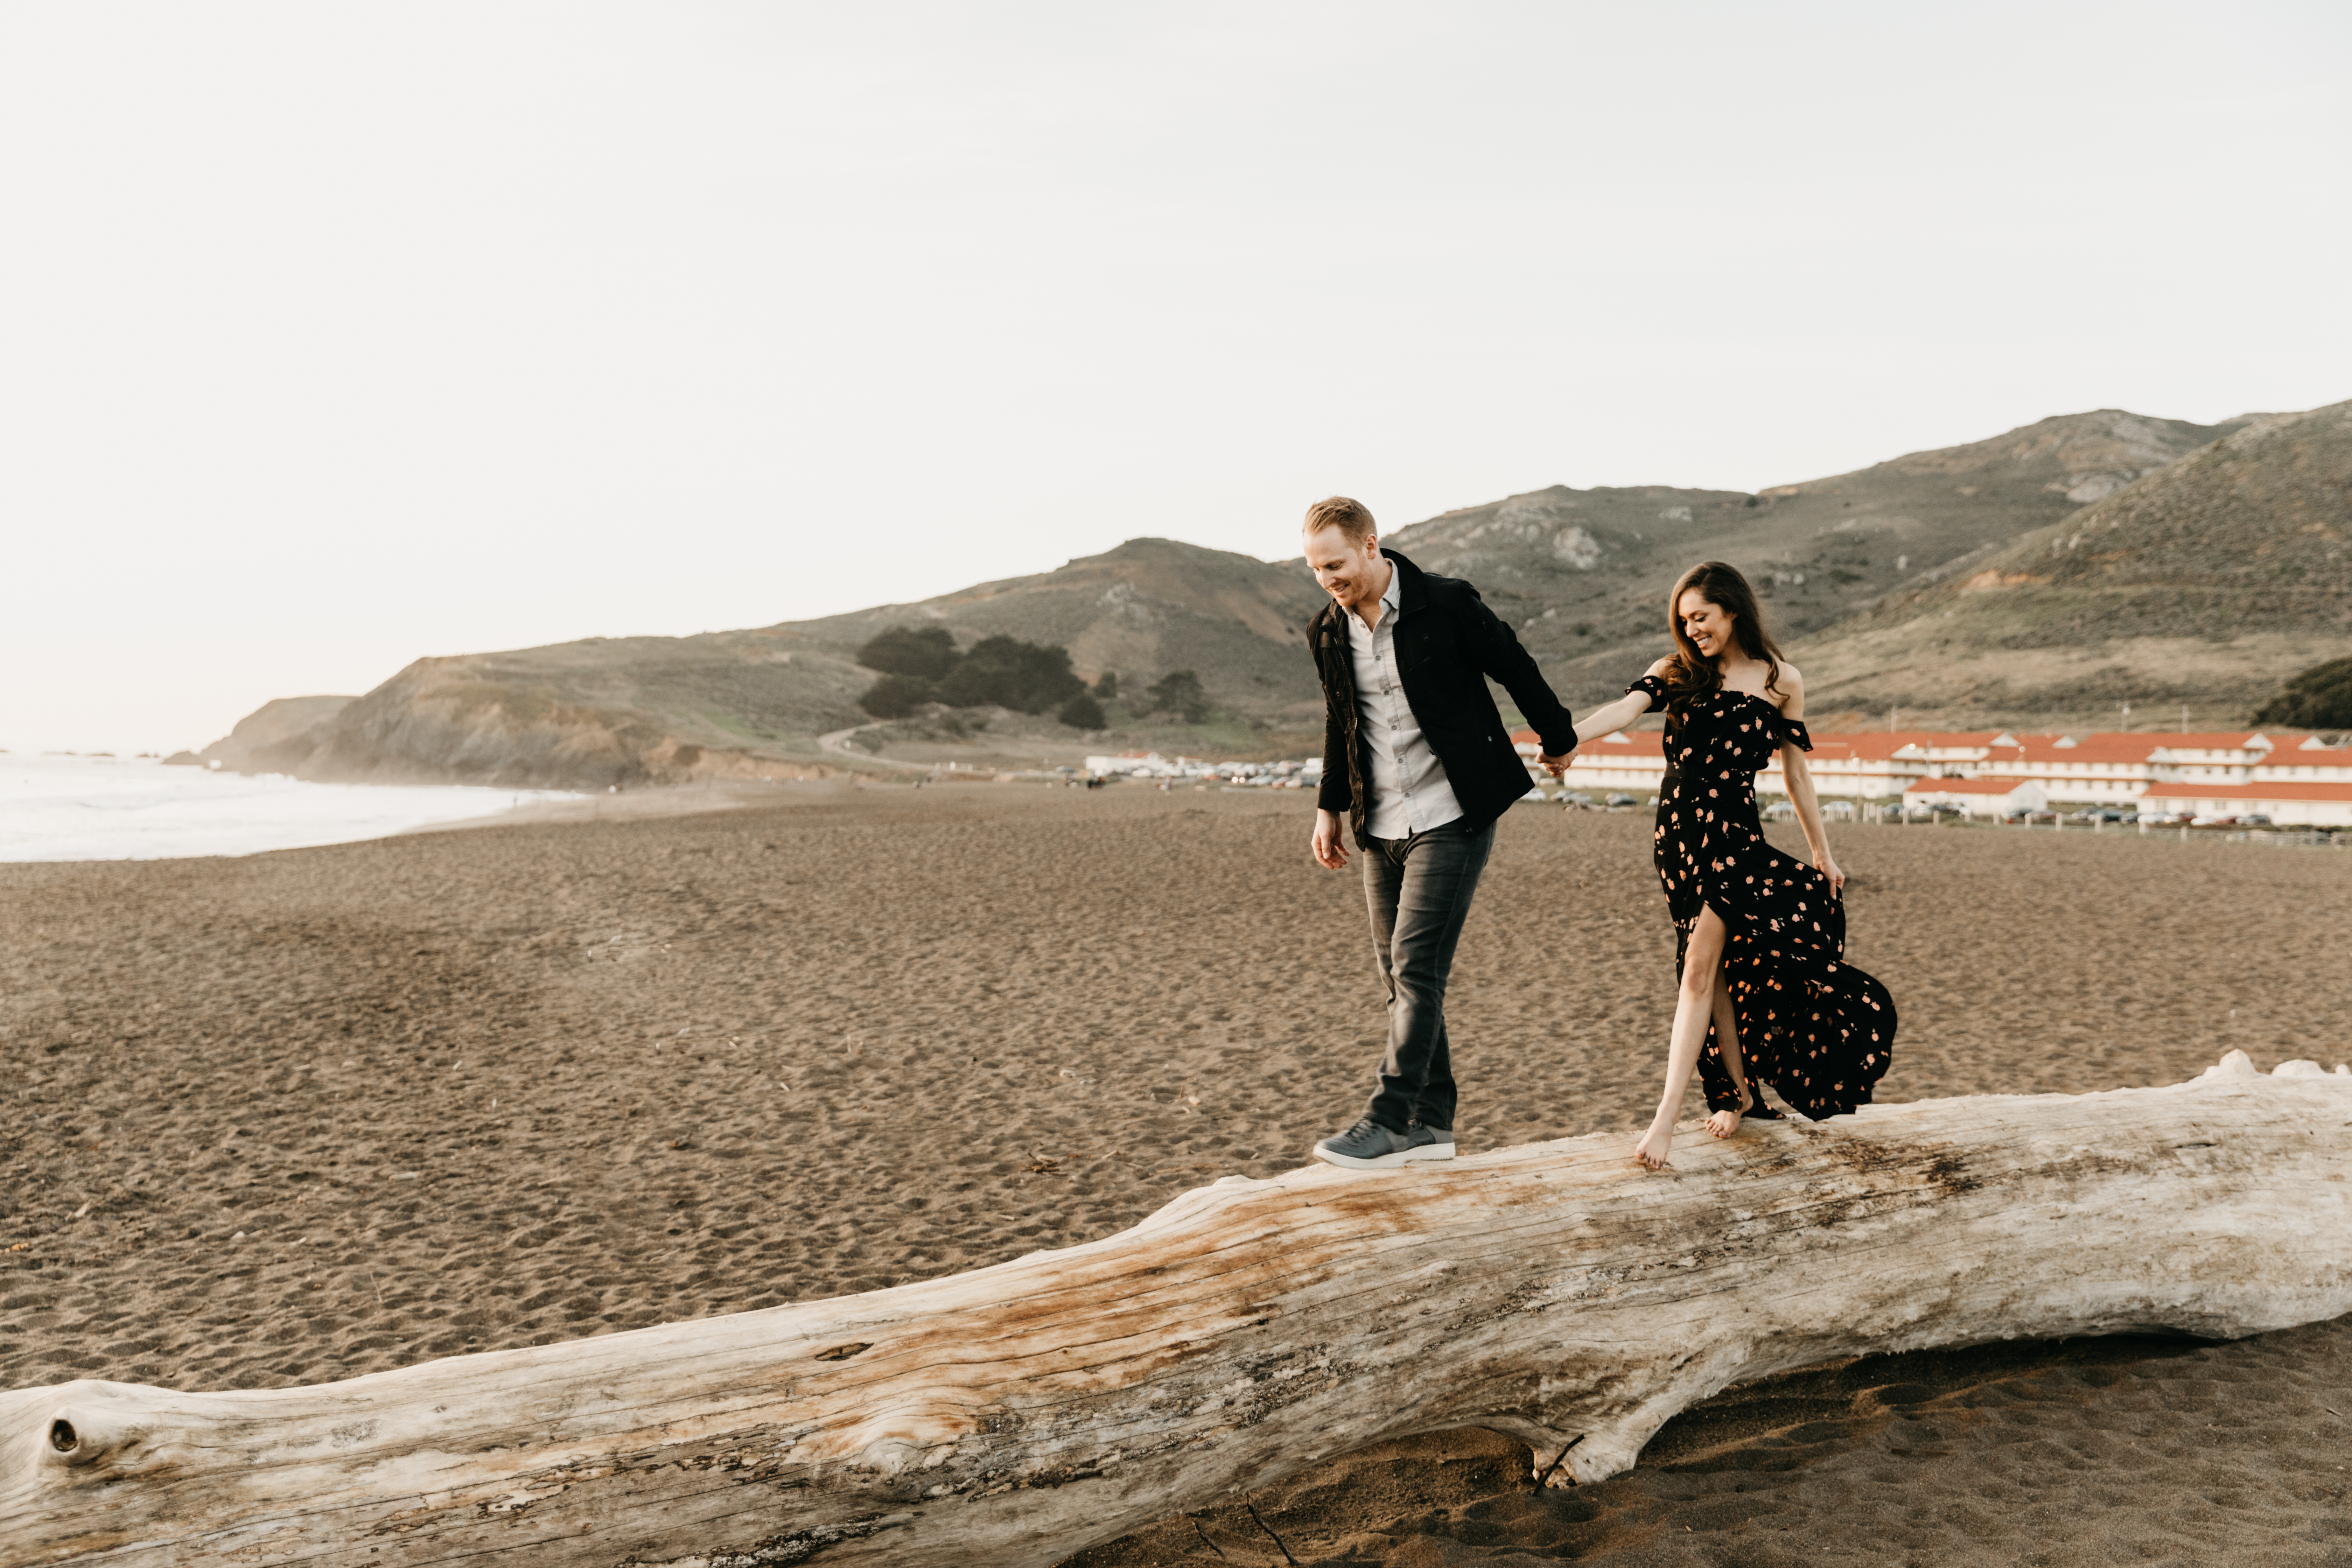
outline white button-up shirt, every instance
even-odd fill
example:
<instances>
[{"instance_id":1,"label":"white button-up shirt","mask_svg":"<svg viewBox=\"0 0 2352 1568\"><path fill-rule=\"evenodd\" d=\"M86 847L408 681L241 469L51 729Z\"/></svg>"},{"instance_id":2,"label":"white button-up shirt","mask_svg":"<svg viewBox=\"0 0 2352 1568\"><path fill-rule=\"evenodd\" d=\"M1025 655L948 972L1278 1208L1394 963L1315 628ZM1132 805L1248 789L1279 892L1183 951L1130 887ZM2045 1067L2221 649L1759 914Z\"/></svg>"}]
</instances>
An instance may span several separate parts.
<instances>
[{"instance_id":1,"label":"white button-up shirt","mask_svg":"<svg viewBox=\"0 0 2352 1568\"><path fill-rule=\"evenodd\" d=\"M1439 759L1427 742L1408 701L1398 670L1394 630L1400 602L1402 573L1391 563L1390 583L1380 602L1380 616L1370 629L1353 610L1346 612L1360 725L1369 755L1370 789L1365 832L1373 838L1400 839L1429 831L1465 815Z\"/></svg>"}]
</instances>

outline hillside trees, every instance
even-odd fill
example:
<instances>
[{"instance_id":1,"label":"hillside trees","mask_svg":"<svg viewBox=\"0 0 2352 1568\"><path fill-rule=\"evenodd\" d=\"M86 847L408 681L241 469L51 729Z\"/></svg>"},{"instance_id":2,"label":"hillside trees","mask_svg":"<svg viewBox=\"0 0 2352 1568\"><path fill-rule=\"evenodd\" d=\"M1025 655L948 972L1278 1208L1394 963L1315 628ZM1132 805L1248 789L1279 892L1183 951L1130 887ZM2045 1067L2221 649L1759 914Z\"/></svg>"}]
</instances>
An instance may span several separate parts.
<instances>
[{"instance_id":1,"label":"hillside trees","mask_svg":"<svg viewBox=\"0 0 2352 1568\"><path fill-rule=\"evenodd\" d=\"M1089 731L1100 731L1108 728L1108 721L1104 704L1117 700L1119 694L1119 679L1115 671L1106 670L1099 675L1090 689L1081 691L1068 700L1056 713L1059 721L1073 728Z\"/></svg>"},{"instance_id":2,"label":"hillside trees","mask_svg":"<svg viewBox=\"0 0 2352 1568\"><path fill-rule=\"evenodd\" d=\"M1199 723L1206 719L1208 711L1205 690L1198 675L1192 669L1171 671L1151 685L1147 691L1150 707L1146 711L1172 713L1187 722Z\"/></svg>"},{"instance_id":3,"label":"hillside trees","mask_svg":"<svg viewBox=\"0 0 2352 1568\"><path fill-rule=\"evenodd\" d=\"M1203 722L1209 710L1204 685L1193 669L1173 670L1141 690L1124 691L1117 673L1104 671L1091 687L1074 671L1069 652L1062 646L1034 644L1004 635L988 637L960 651L945 626L890 626L868 640L858 651L857 661L880 676L857 700L861 709L879 720L908 718L933 702L962 710L992 705L1033 714L1053 711L1059 721L1075 729L1097 731L1109 727L1106 704L1122 699L1132 717L1166 713L1190 723Z\"/></svg>"},{"instance_id":4,"label":"hillside trees","mask_svg":"<svg viewBox=\"0 0 2352 1568\"><path fill-rule=\"evenodd\" d=\"M942 626L919 627L897 626L886 628L865 644L856 656L858 664L874 670L933 682L944 679L955 667L960 657L950 632Z\"/></svg>"},{"instance_id":5,"label":"hillside trees","mask_svg":"<svg viewBox=\"0 0 2352 1568\"><path fill-rule=\"evenodd\" d=\"M1058 646L1041 646L998 635L978 641L940 684L940 700L959 708L992 704L1030 713L1041 712L1087 689L1073 671L1067 649Z\"/></svg>"},{"instance_id":6,"label":"hillside trees","mask_svg":"<svg viewBox=\"0 0 2352 1568\"><path fill-rule=\"evenodd\" d=\"M2255 713L2254 722L2312 729L2352 728L2352 656L2318 664L2289 679L2281 693Z\"/></svg>"},{"instance_id":7,"label":"hillside trees","mask_svg":"<svg viewBox=\"0 0 2352 1568\"><path fill-rule=\"evenodd\" d=\"M908 717L936 699L935 682L901 673L889 673L882 676L858 700L860 708L877 719L890 720Z\"/></svg>"},{"instance_id":8,"label":"hillside trees","mask_svg":"<svg viewBox=\"0 0 2352 1568\"><path fill-rule=\"evenodd\" d=\"M1030 713L1040 713L1086 695L1087 685L1074 673L1066 648L1029 643L1006 636L989 637L960 653L945 627L888 628L866 643L857 655L860 663L882 676L859 700L860 706L878 719L906 718L933 700L961 709L993 705Z\"/></svg>"}]
</instances>

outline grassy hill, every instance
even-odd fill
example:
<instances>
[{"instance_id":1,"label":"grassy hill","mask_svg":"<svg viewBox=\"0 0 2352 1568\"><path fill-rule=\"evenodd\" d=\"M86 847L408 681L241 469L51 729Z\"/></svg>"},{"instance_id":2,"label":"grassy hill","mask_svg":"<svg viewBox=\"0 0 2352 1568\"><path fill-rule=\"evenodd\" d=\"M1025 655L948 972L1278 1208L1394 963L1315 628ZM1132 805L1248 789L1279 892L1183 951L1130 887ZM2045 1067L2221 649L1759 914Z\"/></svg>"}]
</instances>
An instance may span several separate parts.
<instances>
[{"instance_id":1,"label":"grassy hill","mask_svg":"<svg viewBox=\"0 0 2352 1568\"><path fill-rule=\"evenodd\" d=\"M1768 489L1756 494L1657 488L1543 490L1454 512L1396 531L1390 541L1428 568L1470 578L1518 629L1565 699L1577 708L1611 698L1666 647L1665 596L1681 571L1700 559L1720 558L1738 566L1758 585L1784 644L1831 626L1891 595L1930 581L1954 562L2054 522L2246 424L2243 418L2211 426L2105 410L2049 418L1984 441L1904 456L1855 472Z\"/></svg>"},{"instance_id":2,"label":"grassy hill","mask_svg":"<svg viewBox=\"0 0 2352 1568\"><path fill-rule=\"evenodd\" d=\"M856 650L885 626L945 624L964 646L997 633L1070 647L1082 675L1118 670L1134 689L1170 669L1193 668L1220 710L1207 726L1143 722L1112 704L1120 727L1108 737L1064 729L1050 720L996 713L985 726L902 724L861 743L955 757L1056 761L1111 742L1247 751L1282 745L1319 721L1320 702L1297 628L1322 600L1305 567L1146 538L1039 575L986 584L915 605L888 605L815 621L683 637L595 638L523 650L419 659L363 697L299 709L277 702L206 752L320 780L482 782L517 787L627 785L715 776L782 776L842 762L818 746L819 735L869 723L856 700L876 677L855 662Z\"/></svg>"},{"instance_id":3,"label":"grassy hill","mask_svg":"<svg viewBox=\"0 0 2352 1568\"><path fill-rule=\"evenodd\" d=\"M1320 700L1300 629L1325 600L1301 561L1267 562L1164 539L1140 538L1043 574L989 583L914 605L893 605L791 626L792 631L848 652L887 626L945 624L964 645L998 634L1069 648L1077 672L1090 680L1105 670L1118 673L1131 686L1173 670L1192 668L1222 707L1257 718L1287 712L1319 721Z\"/></svg>"},{"instance_id":4,"label":"grassy hill","mask_svg":"<svg viewBox=\"0 0 2352 1568\"><path fill-rule=\"evenodd\" d=\"M2236 721L2294 672L2341 649L2346 627L2347 407L2202 426L2108 410L2055 417L1980 442L1901 457L1856 472L1747 493L1654 487L1538 490L1396 529L1389 539L1427 568L1470 578L1516 626L1572 706L1606 699L1664 647L1664 595L1685 565L1716 555L1748 571L1811 683L1816 714L1906 709L1921 723L2112 720L2111 701L2191 705L2217 721ZM823 619L682 638L605 638L509 652L418 660L361 699L275 707L220 746L306 777L588 785L783 773L842 762L818 737L860 727L860 744L900 760L1074 760L1081 752L1139 745L1236 755L1306 750L1320 724L1320 704L1299 628L1323 600L1303 565L1139 538L1045 573ZM887 626L943 625L963 647L994 634L1067 647L1082 677L1117 672L1129 693L1178 668L1200 675L1214 711L1205 724L1181 725L1113 703L1111 731L1089 733L1003 711L870 727L856 699L874 679L856 650Z\"/></svg>"},{"instance_id":5,"label":"grassy hill","mask_svg":"<svg viewBox=\"0 0 2352 1568\"><path fill-rule=\"evenodd\" d=\"M2293 415L2261 417L2182 460L2161 468L2025 536L1954 558L1842 626L1795 648L1816 705L1878 710L1895 704L1954 721L2113 722L2126 700L2168 723L2186 704L2193 720L2241 723L2294 672L2352 650L2352 402Z\"/></svg>"}]
</instances>

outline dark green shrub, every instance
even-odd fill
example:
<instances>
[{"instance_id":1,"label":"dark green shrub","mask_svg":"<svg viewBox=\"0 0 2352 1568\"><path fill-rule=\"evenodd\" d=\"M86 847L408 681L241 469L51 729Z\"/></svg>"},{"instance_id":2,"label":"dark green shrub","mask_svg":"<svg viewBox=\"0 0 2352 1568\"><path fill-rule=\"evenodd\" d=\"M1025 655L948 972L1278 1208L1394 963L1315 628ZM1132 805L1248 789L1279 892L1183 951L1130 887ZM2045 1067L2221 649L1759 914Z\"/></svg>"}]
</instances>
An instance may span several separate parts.
<instances>
[{"instance_id":1,"label":"dark green shrub","mask_svg":"<svg viewBox=\"0 0 2352 1568\"><path fill-rule=\"evenodd\" d=\"M947 676L959 660L952 635L944 626L931 626L920 627L888 627L869 640L857 653L857 663L877 671L936 682Z\"/></svg>"},{"instance_id":2,"label":"dark green shrub","mask_svg":"<svg viewBox=\"0 0 2352 1568\"><path fill-rule=\"evenodd\" d=\"M1082 691L1063 704L1057 714L1058 721L1064 725L1086 731L1099 731L1107 728L1107 719L1099 701L1089 692Z\"/></svg>"},{"instance_id":3,"label":"dark green shrub","mask_svg":"<svg viewBox=\"0 0 2352 1568\"><path fill-rule=\"evenodd\" d=\"M1001 636L985 638L972 647L939 687L940 699L958 708L992 704L1031 713L1044 712L1085 690L1085 684L1073 673L1067 650L1058 646L1040 646Z\"/></svg>"},{"instance_id":4,"label":"dark green shrub","mask_svg":"<svg viewBox=\"0 0 2352 1568\"><path fill-rule=\"evenodd\" d=\"M1101 701L1112 701L1118 699L1119 692L1118 678L1116 672L1106 670L1097 678L1093 689L1095 696Z\"/></svg>"},{"instance_id":5,"label":"dark green shrub","mask_svg":"<svg viewBox=\"0 0 2352 1568\"><path fill-rule=\"evenodd\" d=\"M933 682L908 675L893 673L882 675L858 700L859 707L877 719L898 719L908 717L938 698Z\"/></svg>"},{"instance_id":6,"label":"dark green shrub","mask_svg":"<svg viewBox=\"0 0 2352 1568\"><path fill-rule=\"evenodd\" d=\"M1208 710L1202 684L1195 672L1188 669L1171 672L1153 684L1147 692L1151 704L1150 711L1173 713L1187 722L1199 723L1206 719Z\"/></svg>"},{"instance_id":7,"label":"dark green shrub","mask_svg":"<svg viewBox=\"0 0 2352 1568\"><path fill-rule=\"evenodd\" d=\"M2311 729L2352 729L2352 656L2318 664L2289 679L2280 695L2256 712L2253 722Z\"/></svg>"}]
</instances>

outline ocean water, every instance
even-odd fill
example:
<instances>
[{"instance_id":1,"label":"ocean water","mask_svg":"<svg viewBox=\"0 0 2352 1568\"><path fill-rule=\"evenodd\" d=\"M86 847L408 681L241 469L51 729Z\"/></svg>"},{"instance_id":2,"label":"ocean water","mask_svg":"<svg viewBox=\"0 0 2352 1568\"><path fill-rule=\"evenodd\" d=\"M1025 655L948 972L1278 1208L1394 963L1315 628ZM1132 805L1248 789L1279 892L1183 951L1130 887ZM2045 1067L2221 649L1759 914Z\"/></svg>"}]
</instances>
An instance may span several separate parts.
<instances>
[{"instance_id":1,"label":"ocean water","mask_svg":"<svg viewBox=\"0 0 2352 1568\"><path fill-rule=\"evenodd\" d=\"M152 761L0 752L0 862L234 856L373 838L435 824L490 816L531 803L580 797L558 792L459 786L413 786L312 784L276 775L247 777Z\"/></svg>"}]
</instances>

